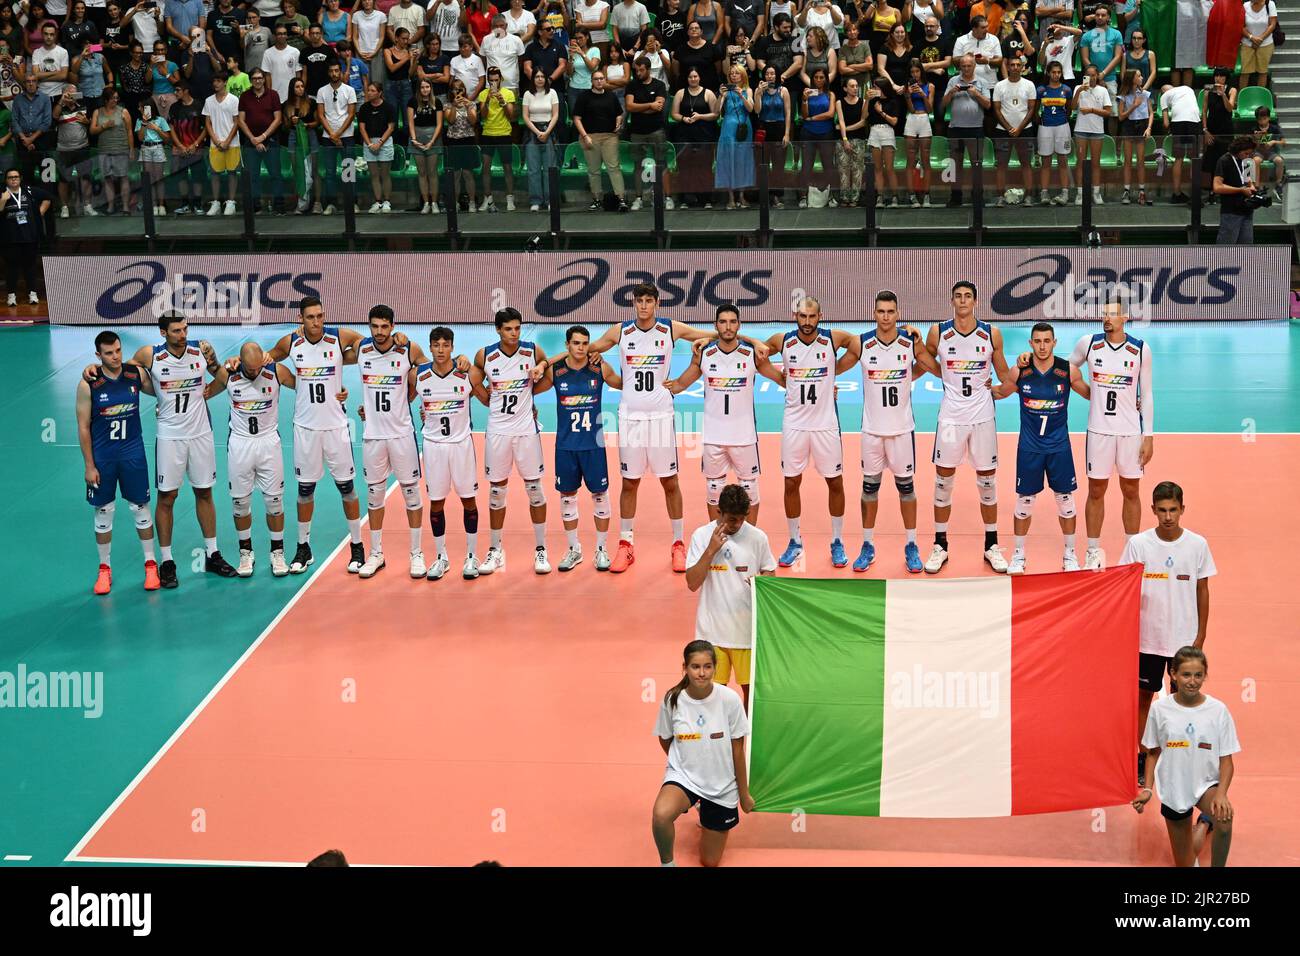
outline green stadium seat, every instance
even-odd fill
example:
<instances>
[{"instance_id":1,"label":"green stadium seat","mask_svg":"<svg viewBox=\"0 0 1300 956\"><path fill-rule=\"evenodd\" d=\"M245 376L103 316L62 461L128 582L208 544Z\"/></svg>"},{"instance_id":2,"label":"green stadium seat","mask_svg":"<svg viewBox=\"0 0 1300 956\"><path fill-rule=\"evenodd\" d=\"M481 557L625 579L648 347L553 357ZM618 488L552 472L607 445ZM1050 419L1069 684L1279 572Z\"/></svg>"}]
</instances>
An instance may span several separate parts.
<instances>
[{"instance_id":1,"label":"green stadium seat","mask_svg":"<svg viewBox=\"0 0 1300 956\"><path fill-rule=\"evenodd\" d=\"M949 157L949 146L947 136L932 136L931 149L931 169L940 171L946 167Z\"/></svg>"},{"instance_id":2,"label":"green stadium seat","mask_svg":"<svg viewBox=\"0 0 1300 956\"><path fill-rule=\"evenodd\" d=\"M1120 165L1118 158L1117 147L1116 141L1110 136L1106 135L1103 140L1101 163L1102 169L1113 169Z\"/></svg>"},{"instance_id":3,"label":"green stadium seat","mask_svg":"<svg viewBox=\"0 0 1300 956\"><path fill-rule=\"evenodd\" d=\"M1237 120L1253 123L1255 119L1255 111L1262 106L1268 107L1271 119L1276 119L1276 111L1272 93L1267 87L1249 86L1239 91L1236 110L1234 115Z\"/></svg>"}]
</instances>

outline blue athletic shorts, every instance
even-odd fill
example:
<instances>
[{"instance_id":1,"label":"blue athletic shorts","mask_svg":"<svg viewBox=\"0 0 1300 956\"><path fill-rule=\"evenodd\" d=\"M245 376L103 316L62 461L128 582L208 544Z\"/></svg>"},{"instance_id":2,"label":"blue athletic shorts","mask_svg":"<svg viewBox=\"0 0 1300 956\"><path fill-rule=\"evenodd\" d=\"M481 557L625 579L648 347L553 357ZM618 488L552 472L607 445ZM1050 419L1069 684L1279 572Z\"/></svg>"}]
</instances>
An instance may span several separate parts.
<instances>
[{"instance_id":1,"label":"blue athletic shorts","mask_svg":"<svg viewBox=\"0 0 1300 956\"><path fill-rule=\"evenodd\" d=\"M150 475L146 457L142 452L138 458L95 462L100 474L100 482L97 488L87 488L87 502L94 507L101 507L115 500L119 487L122 499L137 504L147 504L150 500Z\"/></svg>"},{"instance_id":2,"label":"blue athletic shorts","mask_svg":"<svg viewBox=\"0 0 1300 956\"><path fill-rule=\"evenodd\" d=\"M578 451L556 448L555 480L556 490L563 493L576 492L584 481L589 491L594 494L607 491L609 486L608 469L606 450L602 448Z\"/></svg>"},{"instance_id":3,"label":"blue athletic shorts","mask_svg":"<svg viewBox=\"0 0 1300 956\"><path fill-rule=\"evenodd\" d=\"M1071 449L1066 447L1055 452L1042 452L1020 449L1017 453L1016 494L1024 496L1034 496L1043 490L1045 475L1048 486L1056 493L1069 493L1077 490L1077 479Z\"/></svg>"}]
</instances>

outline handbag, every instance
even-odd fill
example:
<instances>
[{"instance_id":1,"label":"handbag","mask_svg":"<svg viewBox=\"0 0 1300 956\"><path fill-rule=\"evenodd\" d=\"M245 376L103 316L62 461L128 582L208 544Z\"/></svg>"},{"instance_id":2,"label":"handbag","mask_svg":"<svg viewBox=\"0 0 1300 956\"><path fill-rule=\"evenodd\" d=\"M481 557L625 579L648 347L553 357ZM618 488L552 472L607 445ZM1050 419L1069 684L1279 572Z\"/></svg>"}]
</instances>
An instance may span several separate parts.
<instances>
[{"instance_id":1,"label":"handbag","mask_svg":"<svg viewBox=\"0 0 1300 956\"><path fill-rule=\"evenodd\" d=\"M1286 36L1280 24L1274 28L1272 35L1273 41L1275 48L1279 48L1283 46L1286 40Z\"/></svg>"},{"instance_id":2,"label":"handbag","mask_svg":"<svg viewBox=\"0 0 1300 956\"><path fill-rule=\"evenodd\" d=\"M820 188L816 186L810 186L809 189L807 204L808 208L825 208L828 204L830 196L830 188Z\"/></svg>"},{"instance_id":3,"label":"handbag","mask_svg":"<svg viewBox=\"0 0 1300 956\"><path fill-rule=\"evenodd\" d=\"M747 122L740 125L736 128L735 138L737 142L745 142L749 140L750 130L750 126Z\"/></svg>"}]
</instances>

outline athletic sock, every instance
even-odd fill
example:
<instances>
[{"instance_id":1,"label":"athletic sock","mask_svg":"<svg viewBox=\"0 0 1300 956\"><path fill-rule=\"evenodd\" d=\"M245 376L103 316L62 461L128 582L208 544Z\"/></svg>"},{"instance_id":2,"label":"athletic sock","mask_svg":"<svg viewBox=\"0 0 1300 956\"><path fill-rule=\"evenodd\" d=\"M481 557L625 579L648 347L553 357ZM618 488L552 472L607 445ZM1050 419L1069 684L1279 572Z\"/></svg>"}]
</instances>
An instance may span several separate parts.
<instances>
[{"instance_id":1,"label":"athletic sock","mask_svg":"<svg viewBox=\"0 0 1300 956\"><path fill-rule=\"evenodd\" d=\"M154 545L152 537L145 539L140 539L143 555L146 562L155 560Z\"/></svg>"},{"instance_id":2,"label":"athletic sock","mask_svg":"<svg viewBox=\"0 0 1300 956\"><path fill-rule=\"evenodd\" d=\"M843 516L831 516L832 540L841 540L842 536Z\"/></svg>"},{"instance_id":3,"label":"athletic sock","mask_svg":"<svg viewBox=\"0 0 1300 956\"><path fill-rule=\"evenodd\" d=\"M684 518L671 519L672 533L674 542L679 542L683 541L684 531Z\"/></svg>"},{"instance_id":4,"label":"athletic sock","mask_svg":"<svg viewBox=\"0 0 1300 956\"><path fill-rule=\"evenodd\" d=\"M409 528L410 548L411 552L416 552L421 550L422 542L422 528L418 526L414 528Z\"/></svg>"},{"instance_id":5,"label":"athletic sock","mask_svg":"<svg viewBox=\"0 0 1300 956\"><path fill-rule=\"evenodd\" d=\"M910 544L916 544L916 528L911 529L906 529L907 543Z\"/></svg>"},{"instance_id":6,"label":"athletic sock","mask_svg":"<svg viewBox=\"0 0 1300 956\"><path fill-rule=\"evenodd\" d=\"M251 536L247 537L241 537L239 540L239 546L240 550L247 550L251 551L253 549L252 544Z\"/></svg>"},{"instance_id":7,"label":"athletic sock","mask_svg":"<svg viewBox=\"0 0 1300 956\"><path fill-rule=\"evenodd\" d=\"M1074 552L1076 547L1076 534L1063 534L1064 542L1064 549L1068 552Z\"/></svg>"},{"instance_id":8,"label":"athletic sock","mask_svg":"<svg viewBox=\"0 0 1300 956\"><path fill-rule=\"evenodd\" d=\"M566 529L566 537L568 546L571 550L579 547L578 532L576 528L571 530Z\"/></svg>"},{"instance_id":9,"label":"athletic sock","mask_svg":"<svg viewBox=\"0 0 1300 956\"><path fill-rule=\"evenodd\" d=\"M1014 546L1016 554L1024 554L1025 535L1014 535Z\"/></svg>"},{"instance_id":10,"label":"athletic sock","mask_svg":"<svg viewBox=\"0 0 1300 956\"><path fill-rule=\"evenodd\" d=\"M947 522L936 522L935 527L935 543L945 550L948 550L947 527Z\"/></svg>"},{"instance_id":11,"label":"athletic sock","mask_svg":"<svg viewBox=\"0 0 1300 956\"><path fill-rule=\"evenodd\" d=\"M787 518L787 523L790 541L801 542L800 529L800 524L801 520L798 516L794 518Z\"/></svg>"},{"instance_id":12,"label":"athletic sock","mask_svg":"<svg viewBox=\"0 0 1300 956\"><path fill-rule=\"evenodd\" d=\"M608 531L596 531L596 543L597 549L602 549L606 547Z\"/></svg>"},{"instance_id":13,"label":"athletic sock","mask_svg":"<svg viewBox=\"0 0 1300 956\"><path fill-rule=\"evenodd\" d=\"M110 565L111 541L106 543L101 543L97 542L97 548L99 556L99 562L103 565Z\"/></svg>"},{"instance_id":14,"label":"athletic sock","mask_svg":"<svg viewBox=\"0 0 1300 956\"><path fill-rule=\"evenodd\" d=\"M382 552L383 548L382 535L382 529L372 529L370 532L371 546L371 551L378 551Z\"/></svg>"},{"instance_id":15,"label":"athletic sock","mask_svg":"<svg viewBox=\"0 0 1300 956\"><path fill-rule=\"evenodd\" d=\"M500 549L502 540L503 529L490 529L490 547L494 549Z\"/></svg>"},{"instance_id":16,"label":"athletic sock","mask_svg":"<svg viewBox=\"0 0 1300 956\"><path fill-rule=\"evenodd\" d=\"M620 518L620 540L633 544L633 529L634 519L630 518Z\"/></svg>"},{"instance_id":17,"label":"athletic sock","mask_svg":"<svg viewBox=\"0 0 1300 956\"><path fill-rule=\"evenodd\" d=\"M477 532L467 532L467 555L476 555L477 551ZM446 553L445 546L445 537L439 537L434 540L440 557Z\"/></svg>"},{"instance_id":18,"label":"athletic sock","mask_svg":"<svg viewBox=\"0 0 1300 956\"><path fill-rule=\"evenodd\" d=\"M985 529L984 546L986 550L998 544L998 539L997 528L995 524L986 524Z\"/></svg>"},{"instance_id":19,"label":"athletic sock","mask_svg":"<svg viewBox=\"0 0 1300 956\"><path fill-rule=\"evenodd\" d=\"M311 521L298 521L298 545L309 544L310 540L311 526Z\"/></svg>"},{"instance_id":20,"label":"athletic sock","mask_svg":"<svg viewBox=\"0 0 1300 956\"><path fill-rule=\"evenodd\" d=\"M360 517L356 519L347 519L347 523L350 536L350 540L352 544L360 544L362 541L360 530Z\"/></svg>"},{"instance_id":21,"label":"athletic sock","mask_svg":"<svg viewBox=\"0 0 1300 956\"><path fill-rule=\"evenodd\" d=\"M161 562L173 561L172 550L171 546L160 546Z\"/></svg>"},{"instance_id":22,"label":"athletic sock","mask_svg":"<svg viewBox=\"0 0 1300 956\"><path fill-rule=\"evenodd\" d=\"M272 537L270 540L270 551L283 551L284 547L282 535L278 537Z\"/></svg>"},{"instance_id":23,"label":"athletic sock","mask_svg":"<svg viewBox=\"0 0 1300 956\"><path fill-rule=\"evenodd\" d=\"M542 548L545 547L546 537L546 526L545 522L534 522L533 527L536 547Z\"/></svg>"},{"instance_id":24,"label":"athletic sock","mask_svg":"<svg viewBox=\"0 0 1300 956\"><path fill-rule=\"evenodd\" d=\"M874 528L863 528L863 537L864 543L874 544Z\"/></svg>"},{"instance_id":25,"label":"athletic sock","mask_svg":"<svg viewBox=\"0 0 1300 956\"><path fill-rule=\"evenodd\" d=\"M206 554L209 558L218 551L217 540L215 537L204 537L204 545Z\"/></svg>"},{"instance_id":26,"label":"athletic sock","mask_svg":"<svg viewBox=\"0 0 1300 956\"><path fill-rule=\"evenodd\" d=\"M1090 550L1094 550L1099 549L1099 538L1089 537L1087 539L1087 548Z\"/></svg>"}]
</instances>

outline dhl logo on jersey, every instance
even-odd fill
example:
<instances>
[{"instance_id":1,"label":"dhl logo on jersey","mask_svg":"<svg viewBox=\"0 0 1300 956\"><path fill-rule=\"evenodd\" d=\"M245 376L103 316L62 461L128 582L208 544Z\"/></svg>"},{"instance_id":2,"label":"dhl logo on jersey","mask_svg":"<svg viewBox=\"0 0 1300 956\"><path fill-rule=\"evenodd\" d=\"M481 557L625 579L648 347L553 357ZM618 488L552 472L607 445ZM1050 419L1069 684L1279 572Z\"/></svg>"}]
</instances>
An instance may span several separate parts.
<instances>
[{"instance_id":1,"label":"dhl logo on jersey","mask_svg":"<svg viewBox=\"0 0 1300 956\"><path fill-rule=\"evenodd\" d=\"M164 392L176 392L201 387L203 383L202 376L193 378L175 379L165 380L160 383L161 387Z\"/></svg>"},{"instance_id":2,"label":"dhl logo on jersey","mask_svg":"<svg viewBox=\"0 0 1300 956\"><path fill-rule=\"evenodd\" d=\"M698 733L680 733L675 735L678 741L697 741L702 739L702 734Z\"/></svg>"},{"instance_id":3,"label":"dhl logo on jersey","mask_svg":"<svg viewBox=\"0 0 1300 956\"><path fill-rule=\"evenodd\" d=\"M875 383L891 383L904 381L907 375L907 370L903 369L883 370L885 369L868 369L867 372L868 381Z\"/></svg>"},{"instance_id":4,"label":"dhl logo on jersey","mask_svg":"<svg viewBox=\"0 0 1300 956\"><path fill-rule=\"evenodd\" d=\"M809 368L797 368L787 366L785 373L787 379L804 380L817 379L826 378L827 370L824 366Z\"/></svg>"},{"instance_id":5,"label":"dhl logo on jersey","mask_svg":"<svg viewBox=\"0 0 1300 956\"><path fill-rule=\"evenodd\" d=\"M627 355L626 362L629 366L640 367L660 366L664 365L666 361L666 357L662 355Z\"/></svg>"},{"instance_id":6,"label":"dhl logo on jersey","mask_svg":"<svg viewBox=\"0 0 1300 956\"><path fill-rule=\"evenodd\" d=\"M713 564L709 568L710 572L728 572L732 569L727 565Z\"/></svg>"},{"instance_id":7,"label":"dhl logo on jersey","mask_svg":"<svg viewBox=\"0 0 1300 956\"><path fill-rule=\"evenodd\" d=\"M950 359L945 361L946 367L949 371L958 373L965 372L979 372L985 370L987 362L983 361L965 360L956 360Z\"/></svg>"},{"instance_id":8,"label":"dhl logo on jersey","mask_svg":"<svg viewBox=\"0 0 1300 956\"><path fill-rule=\"evenodd\" d=\"M531 385L531 379L527 377L523 378L511 379L503 379L492 382L492 391L497 392L516 392L524 390L526 385Z\"/></svg>"},{"instance_id":9,"label":"dhl logo on jersey","mask_svg":"<svg viewBox=\"0 0 1300 956\"><path fill-rule=\"evenodd\" d=\"M1167 573L1161 572L1144 572L1143 578L1147 580L1167 580L1169 576Z\"/></svg>"},{"instance_id":10,"label":"dhl logo on jersey","mask_svg":"<svg viewBox=\"0 0 1300 956\"><path fill-rule=\"evenodd\" d=\"M368 374L362 376L363 384L368 387L392 387L401 384L405 376L396 375Z\"/></svg>"},{"instance_id":11,"label":"dhl logo on jersey","mask_svg":"<svg viewBox=\"0 0 1300 956\"><path fill-rule=\"evenodd\" d=\"M593 406L597 404L597 397L593 395L565 395L559 397L560 405L564 407L589 406Z\"/></svg>"},{"instance_id":12,"label":"dhl logo on jersey","mask_svg":"<svg viewBox=\"0 0 1300 956\"><path fill-rule=\"evenodd\" d=\"M240 412L249 413L256 413L265 411L270 409L272 403L268 400L240 400L232 403L232 407Z\"/></svg>"},{"instance_id":13,"label":"dhl logo on jersey","mask_svg":"<svg viewBox=\"0 0 1300 956\"><path fill-rule=\"evenodd\" d=\"M434 414L441 414L458 412L465 407L465 400L445 400L427 401L423 402L423 408L427 413Z\"/></svg>"},{"instance_id":14,"label":"dhl logo on jersey","mask_svg":"<svg viewBox=\"0 0 1300 956\"><path fill-rule=\"evenodd\" d=\"M297 371L297 379L327 379L333 377L336 366L321 366L319 367L300 367Z\"/></svg>"},{"instance_id":15,"label":"dhl logo on jersey","mask_svg":"<svg viewBox=\"0 0 1300 956\"><path fill-rule=\"evenodd\" d=\"M1065 403L1059 400L1053 399L1024 399L1024 407L1028 410L1038 412L1056 411L1065 407Z\"/></svg>"},{"instance_id":16,"label":"dhl logo on jersey","mask_svg":"<svg viewBox=\"0 0 1300 956\"><path fill-rule=\"evenodd\" d=\"M748 382L747 378L733 377L715 377L711 376L706 379L708 387L712 389L725 390L737 390L743 388Z\"/></svg>"},{"instance_id":17,"label":"dhl logo on jersey","mask_svg":"<svg viewBox=\"0 0 1300 956\"><path fill-rule=\"evenodd\" d=\"M1094 385L1110 387L1128 387L1132 385L1134 376L1105 373L1094 373L1092 379Z\"/></svg>"},{"instance_id":18,"label":"dhl logo on jersey","mask_svg":"<svg viewBox=\"0 0 1300 956\"><path fill-rule=\"evenodd\" d=\"M1174 749L1185 749L1190 748L1190 741L1185 740L1166 741L1166 747Z\"/></svg>"},{"instance_id":19,"label":"dhl logo on jersey","mask_svg":"<svg viewBox=\"0 0 1300 956\"><path fill-rule=\"evenodd\" d=\"M106 407L99 410L100 417L110 418L133 414L136 411L138 406L132 403L124 403Z\"/></svg>"}]
</instances>

